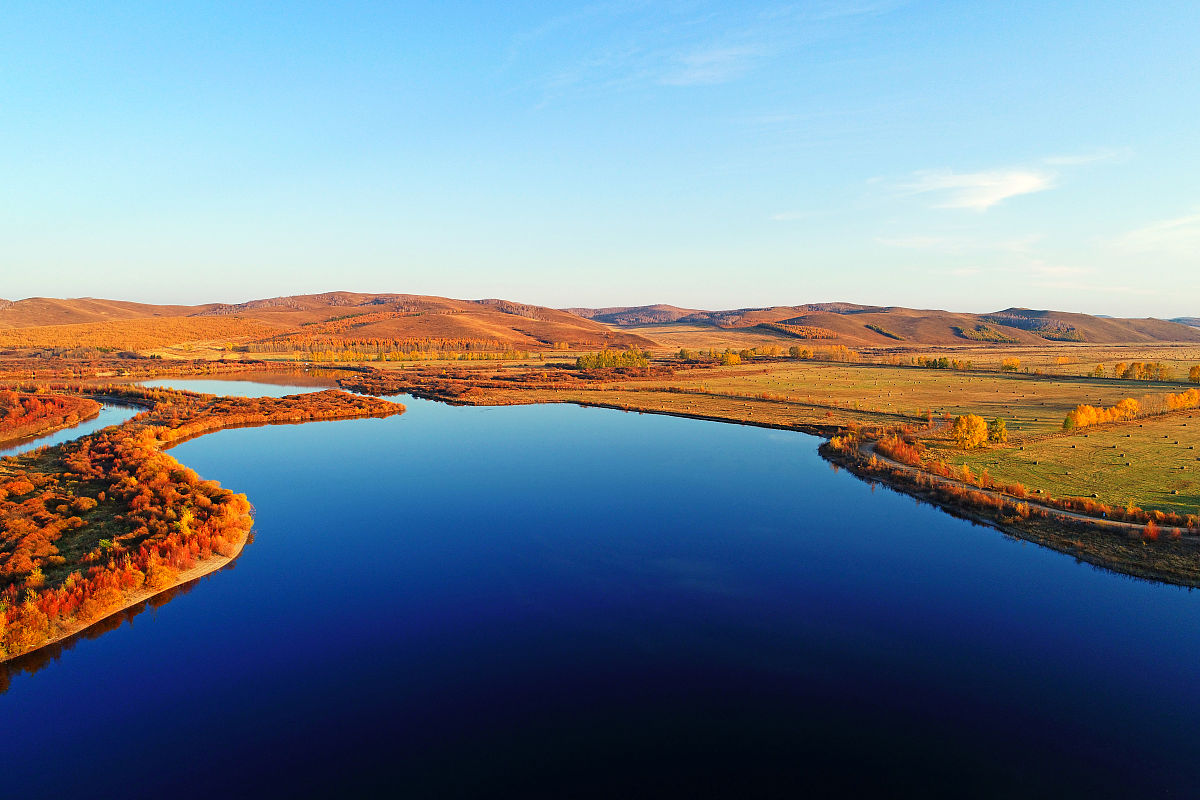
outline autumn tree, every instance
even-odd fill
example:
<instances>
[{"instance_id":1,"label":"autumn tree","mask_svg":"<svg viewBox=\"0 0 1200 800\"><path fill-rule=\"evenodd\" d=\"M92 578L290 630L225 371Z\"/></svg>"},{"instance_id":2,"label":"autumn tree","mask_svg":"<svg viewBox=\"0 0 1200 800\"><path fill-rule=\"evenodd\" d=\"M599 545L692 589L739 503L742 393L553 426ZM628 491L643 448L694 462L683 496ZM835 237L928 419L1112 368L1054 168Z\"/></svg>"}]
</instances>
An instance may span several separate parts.
<instances>
[{"instance_id":1,"label":"autumn tree","mask_svg":"<svg viewBox=\"0 0 1200 800\"><path fill-rule=\"evenodd\" d=\"M615 351L606 349L598 353L586 354L576 358L576 368L581 370L623 367L645 367L649 365L649 353L633 348L623 351Z\"/></svg>"},{"instance_id":2,"label":"autumn tree","mask_svg":"<svg viewBox=\"0 0 1200 800\"><path fill-rule=\"evenodd\" d=\"M49 635L49 620L45 613L39 609L31 598L20 605L16 617L6 632L5 641L5 648L9 654L21 653L38 646L45 642Z\"/></svg>"},{"instance_id":3,"label":"autumn tree","mask_svg":"<svg viewBox=\"0 0 1200 800\"><path fill-rule=\"evenodd\" d=\"M1006 443L1008 439L1008 434L1006 425L1006 421L1002 418L995 418L988 426L988 441L994 443Z\"/></svg>"},{"instance_id":4,"label":"autumn tree","mask_svg":"<svg viewBox=\"0 0 1200 800\"><path fill-rule=\"evenodd\" d=\"M1181 393L1166 395L1166 405L1169 410L1185 410L1200 407L1200 390L1193 388Z\"/></svg>"},{"instance_id":5,"label":"autumn tree","mask_svg":"<svg viewBox=\"0 0 1200 800\"><path fill-rule=\"evenodd\" d=\"M952 436L958 447L962 449L972 449L982 446L988 439L988 425L983 418L972 414L955 417L952 428Z\"/></svg>"},{"instance_id":6,"label":"autumn tree","mask_svg":"<svg viewBox=\"0 0 1200 800\"><path fill-rule=\"evenodd\" d=\"M1068 414L1063 423L1063 430L1071 430L1097 424L1122 421L1136 418L1141 411L1140 403L1131 397L1122 400L1112 407L1100 408L1085 404L1079 405Z\"/></svg>"}]
</instances>

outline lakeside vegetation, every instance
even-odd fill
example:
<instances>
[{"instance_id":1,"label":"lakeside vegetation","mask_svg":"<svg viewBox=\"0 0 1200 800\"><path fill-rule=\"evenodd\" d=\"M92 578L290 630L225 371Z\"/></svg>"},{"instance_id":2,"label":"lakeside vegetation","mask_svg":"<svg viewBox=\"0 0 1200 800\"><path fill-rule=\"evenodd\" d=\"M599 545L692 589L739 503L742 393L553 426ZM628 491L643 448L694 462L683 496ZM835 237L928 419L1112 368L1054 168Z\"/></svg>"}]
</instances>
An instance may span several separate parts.
<instances>
[{"instance_id":1,"label":"lakeside vegetation","mask_svg":"<svg viewBox=\"0 0 1200 800\"><path fill-rule=\"evenodd\" d=\"M122 386L59 386L55 390L116 399L147 408L133 419L66 444L0 460L0 658L10 658L66 636L150 593L170 588L199 567L222 565L241 548L252 525L249 499L203 479L163 451L183 439L228 427L390 415L403 412L401 404L331 390L281 398L228 398L179 391Z\"/></svg>"},{"instance_id":2,"label":"lakeside vegetation","mask_svg":"<svg viewBox=\"0 0 1200 800\"><path fill-rule=\"evenodd\" d=\"M74 425L99 413L101 406L93 399L77 396L57 394L48 394L42 389L29 392L18 392L11 390L0 390L0 442L10 441L50 432Z\"/></svg>"}]
</instances>

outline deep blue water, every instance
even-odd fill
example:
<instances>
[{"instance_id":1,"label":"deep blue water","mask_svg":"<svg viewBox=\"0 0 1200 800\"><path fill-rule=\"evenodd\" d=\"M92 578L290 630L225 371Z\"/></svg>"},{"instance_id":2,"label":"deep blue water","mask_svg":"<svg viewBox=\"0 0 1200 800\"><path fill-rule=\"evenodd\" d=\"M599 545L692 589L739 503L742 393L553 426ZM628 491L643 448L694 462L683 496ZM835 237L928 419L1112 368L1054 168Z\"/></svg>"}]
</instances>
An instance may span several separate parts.
<instances>
[{"instance_id":1,"label":"deep blue water","mask_svg":"<svg viewBox=\"0 0 1200 800\"><path fill-rule=\"evenodd\" d=\"M399 418L228 430L186 442L170 452L183 463L250 497L258 514L254 537L234 566L99 638L81 640L39 672L16 674L0 702L0 796L256 796L541 797L892 795L1015 796L1194 796L1200 772L1200 595L1118 576L964 522L832 469L816 455L817 439L789 432L571 406L460 408L406 399L409 411ZM294 392L239 382L238 393ZM212 382L175 381L176 386L213 392Z\"/></svg>"}]
</instances>

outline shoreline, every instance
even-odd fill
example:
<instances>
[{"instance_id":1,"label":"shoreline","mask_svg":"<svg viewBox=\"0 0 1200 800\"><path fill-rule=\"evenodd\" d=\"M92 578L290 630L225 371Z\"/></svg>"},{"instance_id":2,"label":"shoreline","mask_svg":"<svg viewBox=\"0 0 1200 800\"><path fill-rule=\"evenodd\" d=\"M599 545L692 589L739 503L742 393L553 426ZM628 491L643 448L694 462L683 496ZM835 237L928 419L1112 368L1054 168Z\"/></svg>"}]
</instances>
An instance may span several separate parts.
<instances>
[{"instance_id":1,"label":"shoreline","mask_svg":"<svg viewBox=\"0 0 1200 800\"><path fill-rule=\"evenodd\" d=\"M992 528L1008 536L1035 544L1117 574L1189 588L1200 588L1200 564L1184 571L1109 557L1077 545L1080 540L1072 535L1087 531L1102 537L1105 541L1084 544L1120 550L1122 545L1131 542L1130 535L1145 528L1142 524L1101 518L1063 510L1028 499L1022 500L991 492L1014 502L1024 502L1039 509L1042 516L1023 525L992 513L989 507L952 503L937 497L935 492L908 485L903 481L857 469L862 464L854 457L840 458L827 447L830 437L845 432L840 427L831 425L822 430L811 426L757 422L732 418L655 409L626 408L615 404L578 402L577 405L600 407L798 432L824 439L817 449L818 454L829 463L844 468L860 480L880 484L893 491L929 504L943 512L966 521ZM1188 548L1194 556L1200 546L1196 530L1163 526L1163 531L1177 530L1182 534L1176 542L1154 542L1154 547ZM890 465L920 476L937 486L952 487L958 483L924 471L886 460ZM1137 538L1136 545L1145 548L1144 540ZM1060 522L1056 527L1051 521L1056 519Z\"/></svg>"},{"instance_id":2,"label":"shoreline","mask_svg":"<svg viewBox=\"0 0 1200 800\"><path fill-rule=\"evenodd\" d=\"M1200 564L1191 564L1200 546L1200 530L1162 526L1164 535L1175 529L1181 533L1177 541L1157 541L1147 545L1142 538L1129 535L1144 528L1144 524L1099 518L1042 504L1035 499L1003 498L1012 502L1023 502L1038 509L1039 518L1020 521L1011 520L989 507L950 502L938 496L933 486L949 489L957 483L934 474L897 464L890 465L920 476L932 484L930 488L911 485L897 476L876 474L865 470L857 458L835 453L826 448L831 437L848 432L839 425L786 424L748 420L731 416L639 407L609 402L574 399L490 402L485 398L445 399L432 392L417 390L404 392L412 396L460 406L485 406L563 404L610 409L643 414L653 414L802 433L825 440L818 446L818 454L830 464L846 469L858 479L874 483L933 506L942 512L998 531L1007 536L1041 546L1119 575L1189 588L1200 588ZM1148 563L1143 559L1148 547L1159 548L1163 559L1181 558L1185 563L1177 565ZM1083 533L1094 534L1096 541L1088 542L1078 538ZM966 489L981 490L963 485Z\"/></svg>"},{"instance_id":3,"label":"shoreline","mask_svg":"<svg viewBox=\"0 0 1200 800\"><path fill-rule=\"evenodd\" d=\"M1144 560L1148 546L1143 538L1129 535L1141 529L1139 524L1091 517L1033 503L1043 514L1025 519L1003 515L987 507L951 502L937 493L935 487L946 489L954 485L942 478L922 472L915 473L928 479L933 486L917 486L863 469L864 463L856 458L832 451L823 444L820 453L829 463L845 469L857 478L868 483L877 484L922 503L926 503L951 516L998 531L1006 536L1031 543L1072 557L1091 566L1126 577L1189 588L1200 588L1200 563L1195 563L1200 541L1194 532L1176 539L1153 542L1163 560L1181 559L1183 563L1176 566L1170 563L1158 564ZM1091 541L1080 538L1079 534L1093 534ZM1030 502L1006 496L1009 502Z\"/></svg>"},{"instance_id":4,"label":"shoreline","mask_svg":"<svg viewBox=\"0 0 1200 800\"><path fill-rule=\"evenodd\" d=\"M132 607L149 600L156 596L173 590L182 585L206 576L226 566L238 558L251 535L248 531L230 556L215 556L179 574L174 582L167 586L156 589L139 589L126 597L123 604L107 612L102 616L90 621L78 623L65 629L55 636L29 650L13 655L0 656L0 666L37 653L46 648L83 633Z\"/></svg>"},{"instance_id":5,"label":"shoreline","mask_svg":"<svg viewBox=\"0 0 1200 800\"><path fill-rule=\"evenodd\" d=\"M98 417L103 409L102 401L96 401L96 408L86 415L79 416L75 422L68 422L65 417L58 422L37 429L32 432L22 433L16 436L0 438L0 448L17 447L31 443L38 439L82 424Z\"/></svg>"},{"instance_id":6,"label":"shoreline","mask_svg":"<svg viewBox=\"0 0 1200 800\"><path fill-rule=\"evenodd\" d=\"M270 414L260 411L249 415L233 413L227 417L213 416L173 421L176 427L168 427L153 436L151 447L154 453L162 456L178 467L187 467L165 451L187 440L226 429L281 424L303 424L309 422L385 417L405 413L403 404L368 398L359 398L370 402L365 406L360 402L349 408L325 409L287 408ZM253 521L252 506L248 506L243 519L249 519L243 535L228 556L215 555L178 574L169 585L154 589L140 588L124 596L119 604L105 610L102 616L86 621L75 621L55 631L54 635L32 647L19 652L0 655L0 664L5 664L38 652L72 637L158 595L192 582L226 566L238 558L252 534ZM110 399L128 405L158 408L155 404L124 396ZM91 393L85 388L79 393L84 396L111 398L101 392ZM349 393L334 391L336 395L352 398ZM371 408L369 403L381 404L387 408ZM128 420L121 425L127 425L132 421Z\"/></svg>"}]
</instances>

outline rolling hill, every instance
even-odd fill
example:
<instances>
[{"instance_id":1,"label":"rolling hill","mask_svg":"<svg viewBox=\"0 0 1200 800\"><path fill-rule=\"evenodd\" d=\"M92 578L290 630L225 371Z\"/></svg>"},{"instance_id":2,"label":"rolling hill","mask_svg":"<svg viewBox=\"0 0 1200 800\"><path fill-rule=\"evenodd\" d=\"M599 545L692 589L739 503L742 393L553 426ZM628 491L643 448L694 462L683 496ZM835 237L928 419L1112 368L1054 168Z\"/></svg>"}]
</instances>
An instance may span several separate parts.
<instances>
[{"instance_id":1,"label":"rolling hill","mask_svg":"<svg viewBox=\"0 0 1200 800\"><path fill-rule=\"evenodd\" d=\"M498 299L459 300L421 295L334 292L260 299L237 304L209 304L193 306L155 305L89 298L69 299L36 298L0 302L0 347L98 347L114 349L143 349L195 341L259 342L280 337L326 338L332 340L450 340L475 343L482 348L541 350L562 342L573 348L648 346L653 343L639 334L618 330L564 311Z\"/></svg>"},{"instance_id":2,"label":"rolling hill","mask_svg":"<svg viewBox=\"0 0 1200 800\"><path fill-rule=\"evenodd\" d=\"M138 318L184 316L194 314L208 306L155 305L131 302L90 298L61 299L40 297L35 297L17 301L0 299L0 328L41 326L89 323Z\"/></svg>"},{"instance_id":3,"label":"rolling hill","mask_svg":"<svg viewBox=\"0 0 1200 800\"><path fill-rule=\"evenodd\" d=\"M671 332L675 330L758 333L784 337L813 338L813 332L842 344L857 346L946 345L981 343L1035 346L1051 342L1109 344L1179 342L1200 342L1200 330L1179 321L1107 318L1069 312L1013 308L982 314L872 306L838 302L715 311L688 309L665 305L595 309L570 309L573 313L652 338L672 339Z\"/></svg>"},{"instance_id":4,"label":"rolling hill","mask_svg":"<svg viewBox=\"0 0 1200 800\"><path fill-rule=\"evenodd\" d=\"M557 309L499 299L463 300L421 295L330 292L258 299L236 304L158 305L91 298L0 301L0 348L76 347L147 350L194 342L247 344L253 352L279 352L292 343L330 342L332 347L384 341L437 342L448 349L541 351L565 344L571 349L636 346L677 346L681 340L741 343L810 339L861 347L885 347L987 344L1036 346L1048 343L1135 344L1200 341L1200 329L1181 320L1122 319L1056 311L1009 308L983 315L835 302L721 310L701 310L668 305Z\"/></svg>"}]
</instances>

